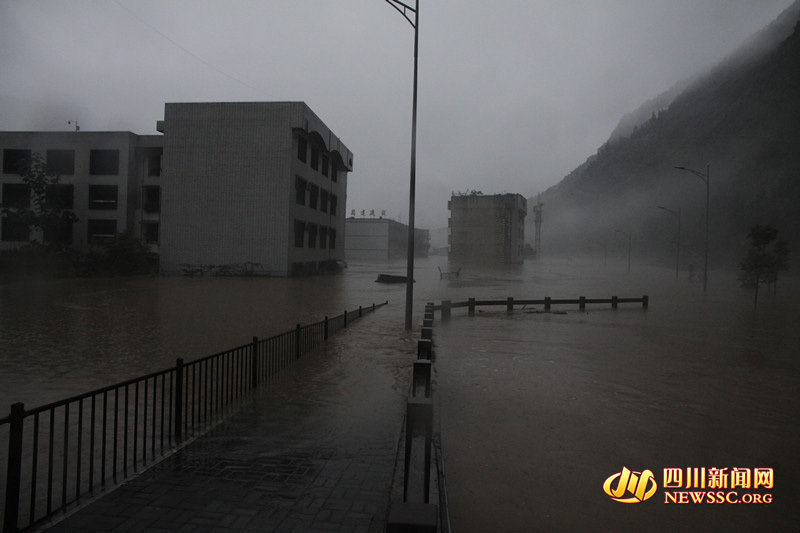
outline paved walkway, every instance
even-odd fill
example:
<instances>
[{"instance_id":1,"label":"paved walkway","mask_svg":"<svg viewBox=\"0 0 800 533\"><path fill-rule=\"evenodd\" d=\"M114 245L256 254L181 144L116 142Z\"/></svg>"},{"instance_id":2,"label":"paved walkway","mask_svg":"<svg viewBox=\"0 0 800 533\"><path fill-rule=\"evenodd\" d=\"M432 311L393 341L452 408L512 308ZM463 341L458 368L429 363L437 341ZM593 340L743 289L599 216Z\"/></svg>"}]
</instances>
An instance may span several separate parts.
<instances>
[{"instance_id":1,"label":"paved walkway","mask_svg":"<svg viewBox=\"0 0 800 533\"><path fill-rule=\"evenodd\" d=\"M325 347L303 358L297 365L247 403L241 411L167 459L51 527L48 531L383 531L410 368L414 345L389 317L382 317L380 312L366 317L330 340Z\"/></svg>"}]
</instances>

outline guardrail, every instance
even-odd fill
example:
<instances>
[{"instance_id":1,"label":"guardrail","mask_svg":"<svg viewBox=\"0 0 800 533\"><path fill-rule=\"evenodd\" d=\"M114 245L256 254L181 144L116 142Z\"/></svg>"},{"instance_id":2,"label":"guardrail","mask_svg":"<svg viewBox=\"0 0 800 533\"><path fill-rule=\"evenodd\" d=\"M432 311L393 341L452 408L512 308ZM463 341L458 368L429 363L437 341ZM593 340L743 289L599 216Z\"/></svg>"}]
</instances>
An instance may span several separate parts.
<instances>
[{"instance_id":1,"label":"guardrail","mask_svg":"<svg viewBox=\"0 0 800 533\"><path fill-rule=\"evenodd\" d=\"M295 329L264 339L253 337L252 342L215 354L187 362L177 358L176 366L27 410L22 402L13 404L7 417L0 419L0 437L7 433L8 447L4 502L3 533L15 532L42 522L80 502L81 498L94 496L174 451L189 439L207 431L235 409L240 400L332 335L363 315L386 305L389 301L357 309L308 325L297 325Z\"/></svg>"},{"instance_id":2,"label":"guardrail","mask_svg":"<svg viewBox=\"0 0 800 533\"><path fill-rule=\"evenodd\" d=\"M612 309L617 309L619 304L630 303L641 303L643 309L647 309L649 305L649 297L645 295L637 298L621 298L614 296L607 298L588 298L581 296L576 299L555 299L548 297L541 299L515 299L511 296L504 299L494 299L478 300L471 298L465 301L455 302L448 300L443 300L440 305L434 305L433 309L441 312L441 318L448 318L452 309L467 307L469 316L474 316L477 306L506 306L507 311L513 311L515 306L542 305L545 312L550 312L553 305L578 305L580 311L585 311L587 304L611 304Z\"/></svg>"}]
</instances>

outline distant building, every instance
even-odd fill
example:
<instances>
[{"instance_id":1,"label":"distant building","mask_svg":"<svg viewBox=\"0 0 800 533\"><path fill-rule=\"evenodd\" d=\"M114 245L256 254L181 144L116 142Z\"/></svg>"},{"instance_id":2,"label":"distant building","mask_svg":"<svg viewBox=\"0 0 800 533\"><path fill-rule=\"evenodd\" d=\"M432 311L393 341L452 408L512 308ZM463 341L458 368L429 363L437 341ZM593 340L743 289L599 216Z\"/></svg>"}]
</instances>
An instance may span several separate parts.
<instances>
[{"instance_id":1,"label":"distant building","mask_svg":"<svg viewBox=\"0 0 800 533\"><path fill-rule=\"evenodd\" d=\"M449 225L450 231L449 242L450 246L449 259L451 263L517 264L523 262L524 240L524 223L527 209L525 197L517 194L481 195L453 195L448 203L450 212Z\"/></svg>"},{"instance_id":2,"label":"distant building","mask_svg":"<svg viewBox=\"0 0 800 533\"><path fill-rule=\"evenodd\" d=\"M2 164L0 171L0 200L4 206L30 205L31 193L21 180L22 169L33 153L40 153L61 182L47 194L74 211L79 220L68 235L60 235L58 239L82 250L125 231L137 236L159 254L162 272L241 272L282 276L317 271L344 259L344 246L347 173L352 171L353 155L304 102L260 102L252 103L166 103L165 116L156 128L164 135L138 135L128 132L0 132ZM17 247L39 237L5 217L0 220L0 249Z\"/></svg>"},{"instance_id":3,"label":"distant building","mask_svg":"<svg viewBox=\"0 0 800 533\"><path fill-rule=\"evenodd\" d=\"M6 217L0 219L0 249L15 248L31 240L58 241L83 251L91 245L127 231L139 236L157 249L159 240L160 180L163 139L160 135L138 135L128 132L0 132L0 150L2 154L2 166L0 170L1 200L4 207L31 206L31 191L21 180L21 173L34 153L42 154L50 171L59 176L59 184L48 186L47 197L60 205L72 210L79 220L69 232L54 236L37 235Z\"/></svg>"},{"instance_id":4,"label":"distant building","mask_svg":"<svg viewBox=\"0 0 800 533\"><path fill-rule=\"evenodd\" d=\"M408 225L386 218L351 218L346 219L346 233L345 257L347 261L377 261L384 262L407 257L408 239ZM428 230L416 228L414 236L415 257L427 257L430 239Z\"/></svg>"}]
</instances>

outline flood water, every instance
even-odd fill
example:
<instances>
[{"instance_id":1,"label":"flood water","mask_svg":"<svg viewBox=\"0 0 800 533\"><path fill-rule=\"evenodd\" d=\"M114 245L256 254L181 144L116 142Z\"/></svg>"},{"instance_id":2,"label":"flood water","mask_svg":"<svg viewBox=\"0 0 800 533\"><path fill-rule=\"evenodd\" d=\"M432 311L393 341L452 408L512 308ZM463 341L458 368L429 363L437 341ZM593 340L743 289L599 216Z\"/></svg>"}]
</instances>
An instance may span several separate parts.
<instances>
[{"instance_id":1,"label":"flood water","mask_svg":"<svg viewBox=\"0 0 800 533\"><path fill-rule=\"evenodd\" d=\"M544 260L500 271L463 268L460 280L440 280L437 266L445 266L445 257L416 261L415 324L420 321L424 302L468 298L578 298L651 296L647 312L637 304L621 304L617 312L598 304L581 313L576 306L555 306L552 314L533 308L507 313L504 307L483 309L473 318L458 308L449 322L436 324L436 383L453 531L553 531L674 529L787 530L800 519L793 507L800 471L796 453L800 408L798 351L800 282L782 279L776 298L764 292L754 312L751 293L738 287L734 273L711 272L708 295L703 295L700 280L676 279L669 267L634 265L629 275L624 260L591 262ZM390 300L373 328L358 333L398 344L414 342L403 330L404 286L375 284L377 272L404 274L404 263L389 265L352 265L339 275L289 279L155 277L50 281L0 286L0 414L5 415L10 404L19 400L31 407L173 365L176 358L193 359L277 333L363 305ZM767 505L666 505L660 489L654 498L639 504L614 503L602 490L603 480L624 468L653 471L661 488L663 467L773 467L775 503ZM409 363L398 357L398 369Z\"/></svg>"}]
</instances>

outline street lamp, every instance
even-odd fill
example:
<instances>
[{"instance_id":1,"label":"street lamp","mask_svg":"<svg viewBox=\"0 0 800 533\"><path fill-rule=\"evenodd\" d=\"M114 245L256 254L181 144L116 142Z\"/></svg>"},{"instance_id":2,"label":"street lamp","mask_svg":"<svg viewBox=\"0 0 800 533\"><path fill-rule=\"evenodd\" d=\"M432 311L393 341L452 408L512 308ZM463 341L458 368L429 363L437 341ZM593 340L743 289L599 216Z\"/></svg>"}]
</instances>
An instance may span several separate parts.
<instances>
[{"instance_id":1,"label":"street lamp","mask_svg":"<svg viewBox=\"0 0 800 533\"><path fill-rule=\"evenodd\" d=\"M628 236L628 273L630 273L631 267L631 234L627 232L617 229L614 231Z\"/></svg>"},{"instance_id":2,"label":"street lamp","mask_svg":"<svg viewBox=\"0 0 800 533\"><path fill-rule=\"evenodd\" d=\"M414 29L414 56L412 114L411 152L410 173L409 209L408 232L407 263L406 298L405 309L405 330L412 330L413 291L414 275L414 246L415 202L416 140L417 94L418 52L419 0L415 0L415 8L399 0L384 0L405 17ZM413 20L408 13L413 13Z\"/></svg>"},{"instance_id":3,"label":"street lamp","mask_svg":"<svg viewBox=\"0 0 800 533\"><path fill-rule=\"evenodd\" d=\"M679 275L680 253L680 244L681 222L681 213L679 208L677 212L668 208L661 206L656 207L668 212L677 217L677 224L676 251L676 281Z\"/></svg>"},{"instance_id":4,"label":"street lamp","mask_svg":"<svg viewBox=\"0 0 800 533\"><path fill-rule=\"evenodd\" d=\"M710 164L707 165L705 174L700 171L681 166L676 166L673 168L686 171L691 173L698 177L706 183L705 225L704 265L703 282L703 290L705 294L707 292L708 270L709 240L709 193L710 171Z\"/></svg>"}]
</instances>

